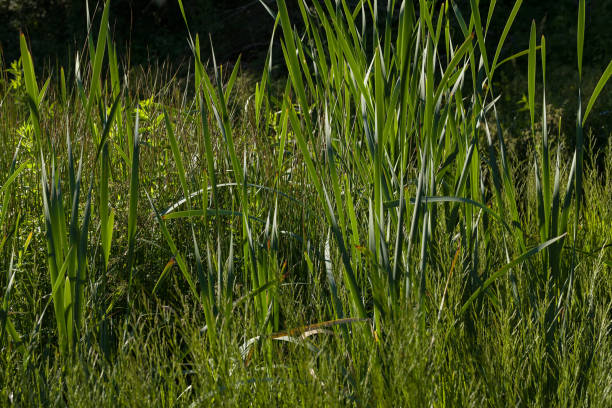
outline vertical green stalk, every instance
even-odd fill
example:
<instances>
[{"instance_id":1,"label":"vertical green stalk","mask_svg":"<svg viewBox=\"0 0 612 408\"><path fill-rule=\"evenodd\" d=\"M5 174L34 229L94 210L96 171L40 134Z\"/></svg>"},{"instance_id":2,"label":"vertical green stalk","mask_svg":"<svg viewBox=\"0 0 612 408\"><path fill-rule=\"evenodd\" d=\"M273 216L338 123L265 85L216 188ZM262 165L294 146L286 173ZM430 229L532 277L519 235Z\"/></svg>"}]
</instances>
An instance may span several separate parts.
<instances>
[{"instance_id":1,"label":"vertical green stalk","mask_svg":"<svg viewBox=\"0 0 612 408\"><path fill-rule=\"evenodd\" d=\"M133 145L131 159L131 172L129 190L128 234L128 250L126 272L129 277L128 297L130 294L133 277L135 242L137 223L138 198L139 190L139 154L140 148L139 125L139 116L137 107L136 111L133 138Z\"/></svg>"}]
</instances>

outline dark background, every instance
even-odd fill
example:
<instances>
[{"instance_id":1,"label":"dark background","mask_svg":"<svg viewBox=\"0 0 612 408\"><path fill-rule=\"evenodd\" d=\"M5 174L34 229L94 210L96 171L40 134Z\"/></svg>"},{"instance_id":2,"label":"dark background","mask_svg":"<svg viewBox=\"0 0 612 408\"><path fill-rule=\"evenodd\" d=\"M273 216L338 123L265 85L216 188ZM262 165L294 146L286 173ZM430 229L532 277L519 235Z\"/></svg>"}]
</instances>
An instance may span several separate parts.
<instances>
[{"instance_id":1,"label":"dark background","mask_svg":"<svg viewBox=\"0 0 612 408\"><path fill-rule=\"evenodd\" d=\"M48 63L64 65L73 60L75 51L83 48L87 28L85 0L0 0L0 44L5 65L19 57L19 31L26 33L39 67ZM199 33L203 47L203 59L209 54L208 35L211 35L218 61L234 61L240 54L247 65L254 68L261 63L266 52L273 24L273 20L258 0L184 0L183 4L192 30ZM111 4L111 32L122 56L130 56L131 65L147 64L154 60L168 59L177 63L189 58L186 29L176 0L113 0ZM525 0L507 42L509 53L527 48L531 20L535 20L540 34L546 34L548 51L547 56L551 66L576 63L576 33L577 0ZM585 63L605 66L612 56L612 0L588 0ZM499 0L494 14L491 31L494 38L500 33L515 1ZM90 13L94 22L100 18L102 0L88 0ZM458 3L466 18L469 18L469 0L459 0ZM295 22L299 23L299 13L294 0L287 0L289 8L297 12ZM480 0L484 20L489 2ZM274 10L275 0L263 0ZM386 8L386 1L379 0L379 7Z\"/></svg>"},{"instance_id":2,"label":"dark background","mask_svg":"<svg viewBox=\"0 0 612 408\"><path fill-rule=\"evenodd\" d=\"M37 67L48 64L66 65L74 59L75 51L83 49L87 32L86 0L22 0L0 0L0 45L5 65L19 57L19 32L23 31L28 38ZM119 55L125 58L129 53L131 65L148 64L156 60L168 60L178 63L191 57L187 42L187 31L176 0L112 0L110 18L111 33L119 49ZM249 63L262 59L266 51L274 21L257 0L228 0L224 1L202 0L184 0L183 4L192 32L200 34L203 52L203 59L207 59L210 50L208 35L212 37L217 57L221 61L233 61L240 55ZM100 18L103 1L89 0L89 11L94 23L94 37L98 29L96 24ZM275 0L266 0L273 7Z\"/></svg>"}]
</instances>

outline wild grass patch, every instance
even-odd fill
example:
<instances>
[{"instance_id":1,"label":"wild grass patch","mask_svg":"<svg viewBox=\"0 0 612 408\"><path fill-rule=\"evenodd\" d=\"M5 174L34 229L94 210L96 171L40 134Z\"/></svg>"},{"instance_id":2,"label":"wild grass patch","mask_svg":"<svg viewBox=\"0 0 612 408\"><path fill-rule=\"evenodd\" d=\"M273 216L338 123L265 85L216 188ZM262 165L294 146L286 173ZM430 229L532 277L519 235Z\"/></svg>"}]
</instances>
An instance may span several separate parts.
<instances>
[{"instance_id":1,"label":"wild grass patch","mask_svg":"<svg viewBox=\"0 0 612 408\"><path fill-rule=\"evenodd\" d=\"M238 62L228 67L201 53L201 38L189 24L189 11L179 0L192 55L191 76L183 81L163 70L135 72L120 62L109 27L109 1L101 12L99 31L90 35L85 55L76 55L73 75L61 71L39 77L25 37L20 37L21 63L11 66L12 84L1 88L0 146L12 146L0 159L0 213L1 293L0 316L1 400L7 404L68 405L351 405L589 405L606 406L609 401L610 263L612 232L609 225L610 173L597 171L596 158L586 154L584 128L612 72L612 62L587 98L582 89L585 1L577 7L577 115L569 154L560 148L567 135L550 131L546 97L556 87L547 82L546 41L533 22L528 45L507 55L504 45L522 2L517 0L498 39L488 34L496 2L463 8L453 2L395 2L299 1L293 10L282 0L265 5L275 21L266 64L253 89L247 86ZM496 77L504 64L519 58L527 60L525 109L529 116L528 145L534 147L518 165L507 146L513 128L504 123ZM288 75L279 81L271 75L274 52L281 52Z\"/></svg>"}]
</instances>

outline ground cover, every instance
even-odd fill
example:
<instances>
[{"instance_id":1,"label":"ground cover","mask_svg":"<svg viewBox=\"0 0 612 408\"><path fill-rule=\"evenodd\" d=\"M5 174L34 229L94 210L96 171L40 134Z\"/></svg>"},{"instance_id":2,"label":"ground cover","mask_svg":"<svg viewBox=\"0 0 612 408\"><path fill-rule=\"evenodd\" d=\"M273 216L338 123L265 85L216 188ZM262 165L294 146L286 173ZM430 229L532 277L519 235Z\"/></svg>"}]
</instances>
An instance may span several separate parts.
<instances>
[{"instance_id":1,"label":"ground cover","mask_svg":"<svg viewBox=\"0 0 612 408\"><path fill-rule=\"evenodd\" d=\"M202 40L189 26L189 9L182 7L192 59L187 78L177 78L168 65L132 70L117 53L109 27L109 2L99 16L99 30L91 34L84 54L76 56L74 69L39 76L25 36L20 37L21 60L5 71L0 86L0 270L2 277L0 315L0 399L3 405L138 406L276 405L433 406L608 406L612 401L611 304L612 184L612 144L607 134L602 149L586 149L595 136L584 130L612 72L611 62L584 94L582 61L586 13L584 0L576 10L577 79L566 78L576 89L576 124L550 133L547 103L547 84L546 40L532 23L528 44L508 54L504 44L522 2L517 0L498 39L487 35L496 2L483 11L476 0L467 9L450 2L390 2L384 13L367 1L299 3L299 13L280 0L269 10L287 74L285 80L271 79L273 45L262 73L252 82L240 73L240 60L228 67L200 53ZM521 59L526 63L525 111L529 113L527 134L514 135L501 106L497 77L505 65ZM510 138L530 148L508 150ZM299 30L291 21L301 15Z\"/></svg>"}]
</instances>

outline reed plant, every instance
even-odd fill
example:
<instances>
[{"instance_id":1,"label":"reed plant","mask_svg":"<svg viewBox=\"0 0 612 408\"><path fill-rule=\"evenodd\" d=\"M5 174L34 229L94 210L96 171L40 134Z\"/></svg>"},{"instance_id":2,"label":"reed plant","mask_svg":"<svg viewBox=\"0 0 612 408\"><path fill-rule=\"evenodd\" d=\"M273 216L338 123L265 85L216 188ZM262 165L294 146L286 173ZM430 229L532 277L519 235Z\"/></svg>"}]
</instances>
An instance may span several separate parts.
<instances>
[{"instance_id":1,"label":"reed plant","mask_svg":"<svg viewBox=\"0 0 612 408\"><path fill-rule=\"evenodd\" d=\"M562 260L572 258L571 252L562 250L570 210L574 213L573 244L576 245L582 186L583 117L579 111L576 133L576 149L565 192L561 192L558 155L553 188L545 102L546 55L545 38L538 46L533 22L529 49L499 60L504 43L522 2L517 0L498 42L490 47L485 41L496 2L490 2L486 20L481 17L479 4L474 0L467 20L454 2L446 2L438 8L431 2L402 2L398 7L390 0L384 18L378 15L377 6L363 1L352 7L346 2L314 1L312 7L298 1L305 31L299 34L291 23L285 1L278 0L279 17L283 31L282 46L292 88L285 98L296 98L296 102L286 104L293 131L337 245L354 316L365 317L367 308L372 310L379 336L383 319L401 318L406 302L420 303L435 278L431 265L439 255L432 243L443 237L455 242L468 276L464 301L456 318L473 309L480 294L486 293L495 305L499 301L489 287L503 276L510 274L512 286L517 274L530 276L528 297L554 294L557 315L571 294L573 266L561 268ZM505 149L504 132L497 113L494 74L504 63L528 54L528 89L532 134L534 140L536 60L538 52L541 58L543 93L542 133L538 159L534 162L540 242L528 243L528 227L517 205L517 190ZM581 73L584 30L584 2L580 3L578 18L578 69ZM611 73L609 64L588 104L592 106ZM535 264L528 260L546 248L551 261ZM490 269L491 260L500 254L507 260L497 271ZM489 247L494 235L503 242L502 252L497 254ZM356 222L354 203L363 203L357 213L367 222ZM452 36L452 19L461 27L461 35ZM497 127L497 142L491 137L490 125ZM371 299L371 307L366 307L363 299ZM392 28L391 21L398 21L396 30ZM443 295L439 313L444 305Z\"/></svg>"},{"instance_id":2,"label":"reed plant","mask_svg":"<svg viewBox=\"0 0 612 408\"><path fill-rule=\"evenodd\" d=\"M610 284L609 171L598 175L585 155L585 124L612 73L611 61L582 110L585 1L579 1L577 26L578 110L573 151L566 157L560 138L548 131L546 41L533 22L525 49L508 51L507 39L523 2L516 0L499 38L493 38L492 19L497 18L496 3L471 0L465 9L456 2L332 0L260 2L272 17L273 31L261 75L245 86L239 58L234 65L218 64L211 36L209 63L182 0L178 0L192 54L186 80L142 70L121 61L112 38L110 0L99 11L99 25L87 14L90 35L72 70L54 72L41 84L24 34L20 38L22 69L12 68L23 80L23 98L0 103L0 110L15 109L0 122L0 134L21 134L13 155L0 154L0 164L9 170L0 176L0 358L0 404L87 405L100 401L110 405L299 404L348 405L571 405L574 400L604 406L610 401ZM497 77L510 62L526 68L527 145L536 147L526 158L528 173L510 155ZM22 301L28 291L47 294L35 302ZM17 210L19 198L29 197L31 207ZM45 253L46 264L37 269L37 253ZM34 311L14 313L27 303ZM286 76L278 80L278 59Z\"/></svg>"}]
</instances>

